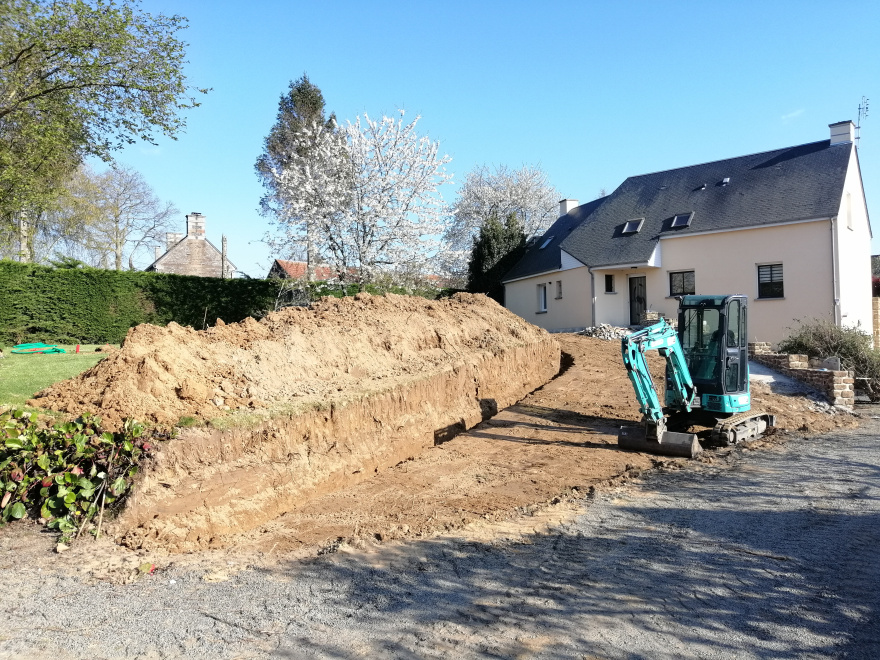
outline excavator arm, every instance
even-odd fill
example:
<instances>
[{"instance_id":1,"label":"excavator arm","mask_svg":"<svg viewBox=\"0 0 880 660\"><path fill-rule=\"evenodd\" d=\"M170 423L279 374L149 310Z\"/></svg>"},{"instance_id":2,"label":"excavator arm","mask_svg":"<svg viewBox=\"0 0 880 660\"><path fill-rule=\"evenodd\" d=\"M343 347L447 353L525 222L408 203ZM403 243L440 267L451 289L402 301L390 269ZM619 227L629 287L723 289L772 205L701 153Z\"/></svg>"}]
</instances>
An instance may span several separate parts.
<instances>
[{"instance_id":1,"label":"excavator arm","mask_svg":"<svg viewBox=\"0 0 880 660\"><path fill-rule=\"evenodd\" d=\"M645 355L648 350L656 350L666 359L672 388L676 392L679 412L690 413L696 392L676 331L663 320L621 339L623 361L637 398L642 416L641 424L637 427L621 427L618 444L623 448L669 455L693 457L701 450L695 434L677 433L666 430L664 412L652 380Z\"/></svg>"},{"instance_id":2,"label":"excavator arm","mask_svg":"<svg viewBox=\"0 0 880 660\"><path fill-rule=\"evenodd\" d=\"M663 410L653 383L645 357L646 350L656 350L667 360L668 370L682 412L690 412L695 395L695 390L676 331L666 323L664 318L658 323L621 339L623 360L640 405L639 409L646 420L657 421L663 419Z\"/></svg>"}]
</instances>

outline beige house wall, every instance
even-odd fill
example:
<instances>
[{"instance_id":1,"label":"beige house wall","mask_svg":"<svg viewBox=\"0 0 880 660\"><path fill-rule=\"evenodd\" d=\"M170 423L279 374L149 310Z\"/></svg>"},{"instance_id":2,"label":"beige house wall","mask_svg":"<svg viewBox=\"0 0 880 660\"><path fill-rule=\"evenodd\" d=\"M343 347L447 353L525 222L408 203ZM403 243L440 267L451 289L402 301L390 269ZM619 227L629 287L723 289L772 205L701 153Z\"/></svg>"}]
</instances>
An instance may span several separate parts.
<instances>
[{"instance_id":1,"label":"beige house wall","mask_svg":"<svg viewBox=\"0 0 880 660\"><path fill-rule=\"evenodd\" d=\"M745 294L749 299L749 341L776 344L788 334L788 329L797 325L797 321L816 318L833 319L831 220L816 221L710 234L685 236L661 240L663 281L668 296L668 273L677 270L695 270L696 294ZM758 299L758 265L783 264L784 297L780 299ZM673 299L666 299L666 305L677 302Z\"/></svg>"},{"instance_id":2,"label":"beige house wall","mask_svg":"<svg viewBox=\"0 0 880 660\"><path fill-rule=\"evenodd\" d=\"M591 325L591 297L590 276L586 266L571 269L554 271L505 284L505 307L531 323L550 331L580 329ZM545 285L547 289L547 312L540 313L538 307L538 285ZM557 298L557 282L561 282L562 298Z\"/></svg>"},{"instance_id":3,"label":"beige house wall","mask_svg":"<svg viewBox=\"0 0 880 660\"><path fill-rule=\"evenodd\" d=\"M859 326L865 332L869 333L873 332L871 277L871 233L855 147L850 146L851 154L839 213L835 226L838 252L837 267L839 281L838 296L840 301L839 322L846 326ZM836 148L847 148L842 145Z\"/></svg>"}]
</instances>

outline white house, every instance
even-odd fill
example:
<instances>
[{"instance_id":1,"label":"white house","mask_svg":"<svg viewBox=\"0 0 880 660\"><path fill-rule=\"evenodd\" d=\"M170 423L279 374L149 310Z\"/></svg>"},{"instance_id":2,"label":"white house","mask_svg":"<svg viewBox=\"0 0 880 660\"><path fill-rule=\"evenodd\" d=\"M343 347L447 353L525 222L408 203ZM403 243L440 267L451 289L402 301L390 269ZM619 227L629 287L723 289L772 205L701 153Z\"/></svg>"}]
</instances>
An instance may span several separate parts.
<instances>
[{"instance_id":1,"label":"white house","mask_svg":"<svg viewBox=\"0 0 880 660\"><path fill-rule=\"evenodd\" d=\"M851 120L830 125L831 139L808 144L628 178L612 194L580 206L573 199L560 202L561 217L504 277L506 307L520 316L548 330L569 330L605 323L622 326L639 324L646 309L675 317L678 294L746 294L749 298L749 341L779 342L798 321L820 318L872 331L870 242L872 236Z\"/></svg>"}]
</instances>

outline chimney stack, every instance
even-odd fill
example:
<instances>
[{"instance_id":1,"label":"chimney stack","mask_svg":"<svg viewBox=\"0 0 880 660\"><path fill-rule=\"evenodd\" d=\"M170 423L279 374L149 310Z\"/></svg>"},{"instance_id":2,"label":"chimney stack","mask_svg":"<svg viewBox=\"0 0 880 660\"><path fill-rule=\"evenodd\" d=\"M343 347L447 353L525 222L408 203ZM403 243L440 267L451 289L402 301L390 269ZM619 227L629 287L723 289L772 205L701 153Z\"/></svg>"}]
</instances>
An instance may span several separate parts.
<instances>
[{"instance_id":1,"label":"chimney stack","mask_svg":"<svg viewBox=\"0 0 880 660\"><path fill-rule=\"evenodd\" d=\"M830 144L833 145L843 143L849 143L853 142L855 133L855 124L850 120L839 122L829 125L830 131Z\"/></svg>"},{"instance_id":2,"label":"chimney stack","mask_svg":"<svg viewBox=\"0 0 880 660\"><path fill-rule=\"evenodd\" d=\"M578 200L574 199L564 199L559 201L559 212L560 216L564 216L579 205Z\"/></svg>"},{"instance_id":3,"label":"chimney stack","mask_svg":"<svg viewBox=\"0 0 880 660\"><path fill-rule=\"evenodd\" d=\"M187 222L187 237L198 240L205 240L205 224L206 218L201 213L193 212L186 216Z\"/></svg>"},{"instance_id":4,"label":"chimney stack","mask_svg":"<svg viewBox=\"0 0 880 660\"><path fill-rule=\"evenodd\" d=\"M170 232L166 232L166 251L171 250L172 247L180 241L183 237L182 233Z\"/></svg>"},{"instance_id":5,"label":"chimney stack","mask_svg":"<svg viewBox=\"0 0 880 660\"><path fill-rule=\"evenodd\" d=\"M162 253L161 246L155 246L154 249L154 262L159 260L158 259L161 257Z\"/></svg>"},{"instance_id":6,"label":"chimney stack","mask_svg":"<svg viewBox=\"0 0 880 660\"><path fill-rule=\"evenodd\" d=\"M221 269L221 277L225 279L229 276L228 270L227 247L227 238L224 233L222 236Z\"/></svg>"}]
</instances>

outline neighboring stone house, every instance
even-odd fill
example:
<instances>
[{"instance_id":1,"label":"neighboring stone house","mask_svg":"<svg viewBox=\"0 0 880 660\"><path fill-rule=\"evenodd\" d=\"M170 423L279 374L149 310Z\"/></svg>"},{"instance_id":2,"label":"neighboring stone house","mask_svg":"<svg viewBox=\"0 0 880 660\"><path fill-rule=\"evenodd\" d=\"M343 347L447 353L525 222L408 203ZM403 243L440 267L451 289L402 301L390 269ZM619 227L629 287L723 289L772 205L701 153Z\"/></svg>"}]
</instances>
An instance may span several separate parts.
<instances>
[{"instance_id":1,"label":"neighboring stone house","mask_svg":"<svg viewBox=\"0 0 880 660\"><path fill-rule=\"evenodd\" d=\"M307 271L307 263L303 261L291 261L275 259L266 278L291 279L305 279ZM313 272L313 279L316 281L325 281L333 278L336 274L334 270L328 265L319 264L314 267Z\"/></svg>"},{"instance_id":2,"label":"neighboring stone house","mask_svg":"<svg viewBox=\"0 0 880 660\"><path fill-rule=\"evenodd\" d=\"M186 216L187 230L185 235L178 233L166 232L166 251L161 254L161 248L157 247L155 261L144 270L149 271L208 277L233 277L237 269L228 258L225 259L226 264L224 269L224 257L226 238L222 237L223 250L218 250L205 236L206 217L200 213L192 212Z\"/></svg>"},{"instance_id":3,"label":"neighboring stone house","mask_svg":"<svg viewBox=\"0 0 880 660\"><path fill-rule=\"evenodd\" d=\"M822 318L872 331L870 243L872 235L851 121L830 124L831 136L829 140L628 178L610 195L580 206L574 199L560 202L561 217L504 277L506 307L547 330L573 329L605 323L621 326L641 324L650 310L674 318L679 294L746 294L749 298L749 341L779 342L798 321Z\"/></svg>"}]
</instances>

